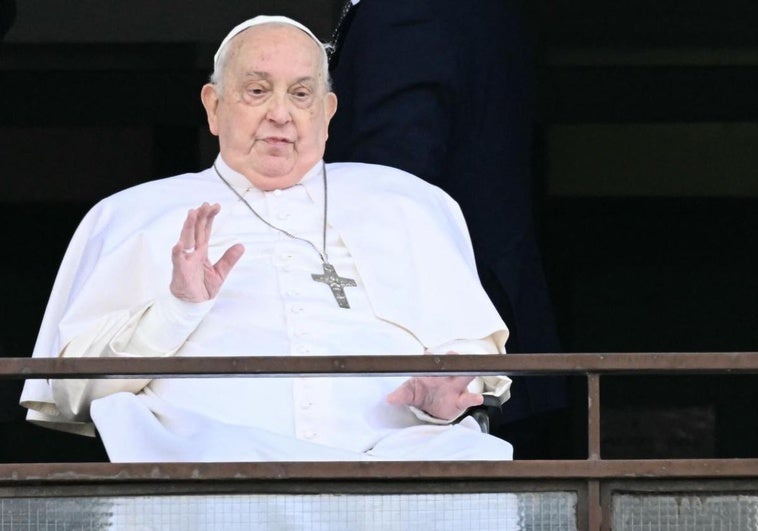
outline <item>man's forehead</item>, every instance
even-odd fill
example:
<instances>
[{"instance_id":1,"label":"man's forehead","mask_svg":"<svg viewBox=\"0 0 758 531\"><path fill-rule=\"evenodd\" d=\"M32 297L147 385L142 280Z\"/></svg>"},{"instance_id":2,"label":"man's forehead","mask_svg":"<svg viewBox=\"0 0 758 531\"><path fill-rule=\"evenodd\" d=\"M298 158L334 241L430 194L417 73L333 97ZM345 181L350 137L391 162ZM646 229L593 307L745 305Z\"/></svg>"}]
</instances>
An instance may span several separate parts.
<instances>
[{"instance_id":1,"label":"man's forehead","mask_svg":"<svg viewBox=\"0 0 758 531\"><path fill-rule=\"evenodd\" d=\"M243 78L254 81L260 80L267 81L275 80L278 77L273 73L267 71L255 70L248 70L243 73ZM317 77L310 75L306 75L304 76L294 77L288 82L291 84L299 84L308 85L317 83L318 81Z\"/></svg>"},{"instance_id":2,"label":"man's forehead","mask_svg":"<svg viewBox=\"0 0 758 531\"><path fill-rule=\"evenodd\" d=\"M253 80L284 81L288 85L323 81L318 51L307 41L292 39L288 33L284 39L273 39L261 28L256 27L249 30L257 32L253 34L242 34L231 44L229 63L225 75L234 76L238 81ZM256 33L262 29L265 33Z\"/></svg>"}]
</instances>

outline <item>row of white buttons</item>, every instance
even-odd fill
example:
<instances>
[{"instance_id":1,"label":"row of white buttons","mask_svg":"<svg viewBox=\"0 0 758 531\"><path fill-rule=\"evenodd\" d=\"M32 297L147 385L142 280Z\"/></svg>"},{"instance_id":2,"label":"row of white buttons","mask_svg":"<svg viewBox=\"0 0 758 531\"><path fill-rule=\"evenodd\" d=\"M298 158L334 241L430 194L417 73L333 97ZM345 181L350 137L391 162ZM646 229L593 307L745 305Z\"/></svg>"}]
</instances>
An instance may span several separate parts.
<instances>
[{"instance_id":1,"label":"row of white buttons","mask_svg":"<svg viewBox=\"0 0 758 531\"><path fill-rule=\"evenodd\" d=\"M286 220L290 218L290 213L286 212L278 212L275 217L280 220ZM271 192L271 193L274 197L279 198L283 193L281 189L276 189Z\"/></svg>"},{"instance_id":2,"label":"row of white buttons","mask_svg":"<svg viewBox=\"0 0 758 531\"><path fill-rule=\"evenodd\" d=\"M318 439L319 435L318 430L315 423L316 419L312 417L312 412L296 415L296 420L299 427L297 431L302 438L308 440L313 440ZM314 405L312 401L309 397L312 397L316 391L312 382L307 379L299 379L295 385L299 389L299 393L302 397L299 402L300 410L305 411L310 410Z\"/></svg>"},{"instance_id":3,"label":"row of white buttons","mask_svg":"<svg viewBox=\"0 0 758 531\"><path fill-rule=\"evenodd\" d=\"M294 253L283 253L279 255L279 260L284 263L280 265L280 269L285 272L293 271L291 263L296 259ZM313 440L318 438L318 433L312 429L306 429L301 432L301 436L307 440ZM296 344L293 349L299 354L307 354L311 353L311 348L304 344ZM290 312L294 314L301 314L306 311L302 305L296 304L289 307ZM290 297L297 297L301 295L301 290L291 288L285 291L286 295ZM310 409L313 405L311 401L307 400L303 400L298 404L303 411ZM302 338L310 334L306 330L298 328L294 330L293 334L297 337ZM274 216L280 220L286 220L290 218L290 213L286 212L279 212ZM282 190L276 189L271 192L272 196L277 198L282 196ZM305 385L306 390L310 385Z\"/></svg>"}]
</instances>

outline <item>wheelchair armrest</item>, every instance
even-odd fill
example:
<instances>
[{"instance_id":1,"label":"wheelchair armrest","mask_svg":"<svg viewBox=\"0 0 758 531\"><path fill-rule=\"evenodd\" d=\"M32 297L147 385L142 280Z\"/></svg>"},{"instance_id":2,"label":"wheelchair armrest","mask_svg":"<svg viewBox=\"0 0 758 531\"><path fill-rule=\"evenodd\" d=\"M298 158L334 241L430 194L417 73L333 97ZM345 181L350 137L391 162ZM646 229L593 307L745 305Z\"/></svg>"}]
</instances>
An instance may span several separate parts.
<instances>
[{"instance_id":1,"label":"wheelchair armrest","mask_svg":"<svg viewBox=\"0 0 758 531\"><path fill-rule=\"evenodd\" d=\"M490 428L492 421L492 419L502 415L502 407L498 398L491 395L484 395L484 400L483 404L469 408L461 417L471 416L477 421L483 433L490 433Z\"/></svg>"}]
</instances>

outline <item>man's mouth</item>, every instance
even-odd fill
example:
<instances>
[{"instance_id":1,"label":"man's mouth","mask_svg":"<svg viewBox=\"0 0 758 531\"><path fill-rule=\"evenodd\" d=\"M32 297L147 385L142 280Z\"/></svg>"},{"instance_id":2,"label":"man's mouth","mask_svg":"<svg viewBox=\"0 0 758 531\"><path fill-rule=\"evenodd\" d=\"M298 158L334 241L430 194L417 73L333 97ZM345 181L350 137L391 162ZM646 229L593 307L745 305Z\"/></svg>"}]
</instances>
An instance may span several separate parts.
<instances>
[{"instance_id":1,"label":"man's mouth","mask_svg":"<svg viewBox=\"0 0 758 531\"><path fill-rule=\"evenodd\" d=\"M263 142L269 145L276 146L291 144L293 142L289 139L284 137L267 137L262 139Z\"/></svg>"}]
</instances>

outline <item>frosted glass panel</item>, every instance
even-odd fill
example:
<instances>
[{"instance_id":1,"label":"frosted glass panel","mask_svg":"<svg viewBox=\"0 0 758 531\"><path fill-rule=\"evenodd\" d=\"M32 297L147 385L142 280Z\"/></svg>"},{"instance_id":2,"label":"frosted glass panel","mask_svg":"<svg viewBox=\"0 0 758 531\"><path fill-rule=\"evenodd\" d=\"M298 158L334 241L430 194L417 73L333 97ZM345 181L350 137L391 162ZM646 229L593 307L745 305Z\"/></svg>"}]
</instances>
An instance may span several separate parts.
<instances>
[{"instance_id":1,"label":"frosted glass panel","mask_svg":"<svg viewBox=\"0 0 758 531\"><path fill-rule=\"evenodd\" d=\"M758 496L754 495L704 493L692 494L676 494L668 493L664 495L636 494L618 494L612 497L613 531L646 531L660 529L670 531L743 531L758 530Z\"/></svg>"},{"instance_id":2,"label":"frosted glass panel","mask_svg":"<svg viewBox=\"0 0 758 531\"><path fill-rule=\"evenodd\" d=\"M235 495L198 495L36 498L0 498L0 531L42 530L105 530L109 529L212 530L274 529L279 530L406 530L419 531L427 529L459 531L463 529L545 531L576 531L576 493L551 492L547 493L399 494L364 495L342 494L291 495L277 494Z\"/></svg>"}]
</instances>

